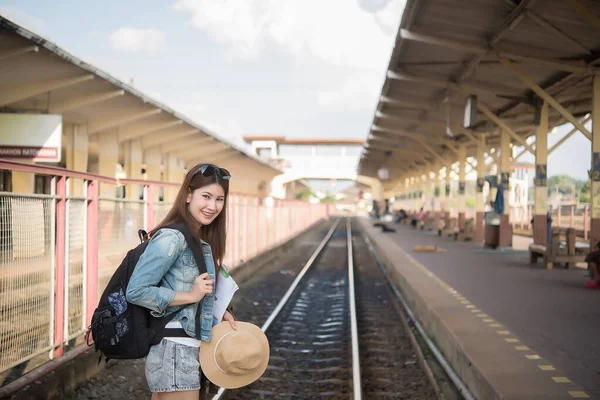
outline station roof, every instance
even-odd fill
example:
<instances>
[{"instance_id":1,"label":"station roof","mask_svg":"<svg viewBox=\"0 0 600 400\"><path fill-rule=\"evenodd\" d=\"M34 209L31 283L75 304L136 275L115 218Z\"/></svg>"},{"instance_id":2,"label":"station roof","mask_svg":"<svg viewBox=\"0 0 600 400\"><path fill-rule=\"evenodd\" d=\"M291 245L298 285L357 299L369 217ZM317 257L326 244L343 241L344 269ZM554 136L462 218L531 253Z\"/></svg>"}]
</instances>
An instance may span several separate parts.
<instances>
[{"instance_id":1,"label":"station roof","mask_svg":"<svg viewBox=\"0 0 600 400\"><path fill-rule=\"evenodd\" d=\"M492 119L497 117L516 134L511 139L517 144L535 133L534 110L539 101L530 84L537 85L558 102L579 123L591 110L592 78L600 61L600 2L588 0L481 0L473 1L451 0L429 1L407 0L380 97L358 169L360 175L375 177L379 168L385 164L390 173L390 180L383 187L397 184L402 176L431 162L456 159L457 143L468 143L468 156L475 156L475 145L482 135L486 135L488 145L499 144L500 131ZM469 95L477 95L476 123L468 130L463 128L466 99ZM550 104L549 129L569 121Z\"/></svg>"},{"instance_id":2,"label":"station roof","mask_svg":"<svg viewBox=\"0 0 600 400\"><path fill-rule=\"evenodd\" d=\"M231 143L167 106L151 98L132 86L121 81L93 65L82 60L41 36L5 18L0 15L0 112L13 112L61 114L65 123L87 124L89 136L111 129L119 128L119 142L141 138L143 149L160 147L163 154L172 153L182 159L188 167L199 161L218 162L223 159L246 159L267 175L274 176L283 173L242 148ZM90 157L95 157L98 151L98 143L90 140L89 151Z\"/></svg>"},{"instance_id":3,"label":"station roof","mask_svg":"<svg viewBox=\"0 0 600 400\"><path fill-rule=\"evenodd\" d=\"M246 142L250 143L254 141L274 141L278 144L297 145L364 145L365 141L361 139L341 138L288 138L284 136L265 136L258 135L254 136L244 136L243 138Z\"/></svg>"}]
</instances>

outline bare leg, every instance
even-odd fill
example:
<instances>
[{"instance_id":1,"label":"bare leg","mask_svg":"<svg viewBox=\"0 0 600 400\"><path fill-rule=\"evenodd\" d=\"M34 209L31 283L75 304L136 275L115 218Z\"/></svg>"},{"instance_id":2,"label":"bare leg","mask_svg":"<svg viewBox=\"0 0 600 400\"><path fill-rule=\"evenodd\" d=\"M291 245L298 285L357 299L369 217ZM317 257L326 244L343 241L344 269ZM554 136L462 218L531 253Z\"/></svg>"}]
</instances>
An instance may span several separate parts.
<instances>
[{"instance_id":1,"label":"bare leg","mask_svg":"<svg viewBox=\"0 0 600 400\"><path fill-rule=\"evenodd\" d=\"M199 391L179 391L177 392L153 393L152 396L152 400L199 400Z\"/></svg>"}]
</instances>

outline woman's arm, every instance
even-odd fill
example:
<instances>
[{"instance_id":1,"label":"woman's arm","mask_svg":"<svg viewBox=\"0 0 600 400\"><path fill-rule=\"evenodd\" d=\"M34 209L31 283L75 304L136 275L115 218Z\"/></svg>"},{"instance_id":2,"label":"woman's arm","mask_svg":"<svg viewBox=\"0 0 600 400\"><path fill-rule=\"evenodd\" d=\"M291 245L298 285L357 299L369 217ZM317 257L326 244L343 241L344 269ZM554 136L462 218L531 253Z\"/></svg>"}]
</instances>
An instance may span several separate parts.
<instances>
[{"instance_id":1,"label":"woman's arm","mask_svg":"<svg viewBox=\"0 0 600 400\"><path fill-rule=\"evenodd\" d=\"M157 286L170 267L174 264L179 255L181 246L180 239L177 233L169 230L160 230L155 234L142 255L140 257L129 282L126 294L126 299L133 304L142 306L152 310L152 315L159 317L164 316L166 307L172 303L177 298L178 301L188 301L189 292L179 292L179 297L177 292L169 288Z\"/></svg>"}]
</instances>

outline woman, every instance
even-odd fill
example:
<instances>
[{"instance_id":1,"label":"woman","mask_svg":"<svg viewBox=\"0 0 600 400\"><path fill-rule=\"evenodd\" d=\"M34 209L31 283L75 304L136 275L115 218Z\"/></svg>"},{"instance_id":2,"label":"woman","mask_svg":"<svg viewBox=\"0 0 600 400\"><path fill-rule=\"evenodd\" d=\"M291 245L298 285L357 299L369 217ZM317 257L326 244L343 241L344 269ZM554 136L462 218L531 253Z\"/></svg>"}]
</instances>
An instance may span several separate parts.
<instances>
[{"instance_id":1,"label":"woman","mask_svg":"<svg viewBox=\"0 0 600 400\"><path fill-rule=\"evenodd\" d=\"M177 312L172 321L167 324L167 328L186 332L184 337L166 337L158 344L152 347L146 359L145 372L153 400L197 399L200 387L199 347L201 341L210 341L212 324L212 310L214 302L213 289L215 282L215 266L220 266L225 253L226 235L226 206L230 175L228 171L211 164L200 164L190 169L178 193L173 206L163 221L149 233L151 238L146 249L138 261L127 288L126 298L130 302L150 309L153 316L160 317ZM192 252L181 231L162 227L183 222L200 242L207 272L200 275ZM235 329L235 320L229 311L222 317ZM202 318L195 319L199 311Z\"/></svg>"}]
</instances>

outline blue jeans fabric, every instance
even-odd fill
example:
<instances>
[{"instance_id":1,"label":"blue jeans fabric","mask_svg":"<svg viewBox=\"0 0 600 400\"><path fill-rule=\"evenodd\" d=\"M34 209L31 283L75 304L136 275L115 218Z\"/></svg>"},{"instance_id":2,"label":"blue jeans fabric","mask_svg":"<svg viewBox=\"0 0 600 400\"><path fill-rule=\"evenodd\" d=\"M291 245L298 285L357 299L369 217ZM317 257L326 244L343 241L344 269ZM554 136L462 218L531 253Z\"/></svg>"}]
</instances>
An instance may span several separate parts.
<instances>
[{"instance_id":1,"label":"blue jeans fabric","mask_svg":"<svg viewBox=\"0 0 600 400\"><path fill-rule=\"evenodd\" d=\"M199 348L187 346L164 339L159 344L152 346L146 359L145 368L145 374L150 391L154 393L159 392L166 392L200 390L200 379Z\"/></svg>"}]
</instances>

